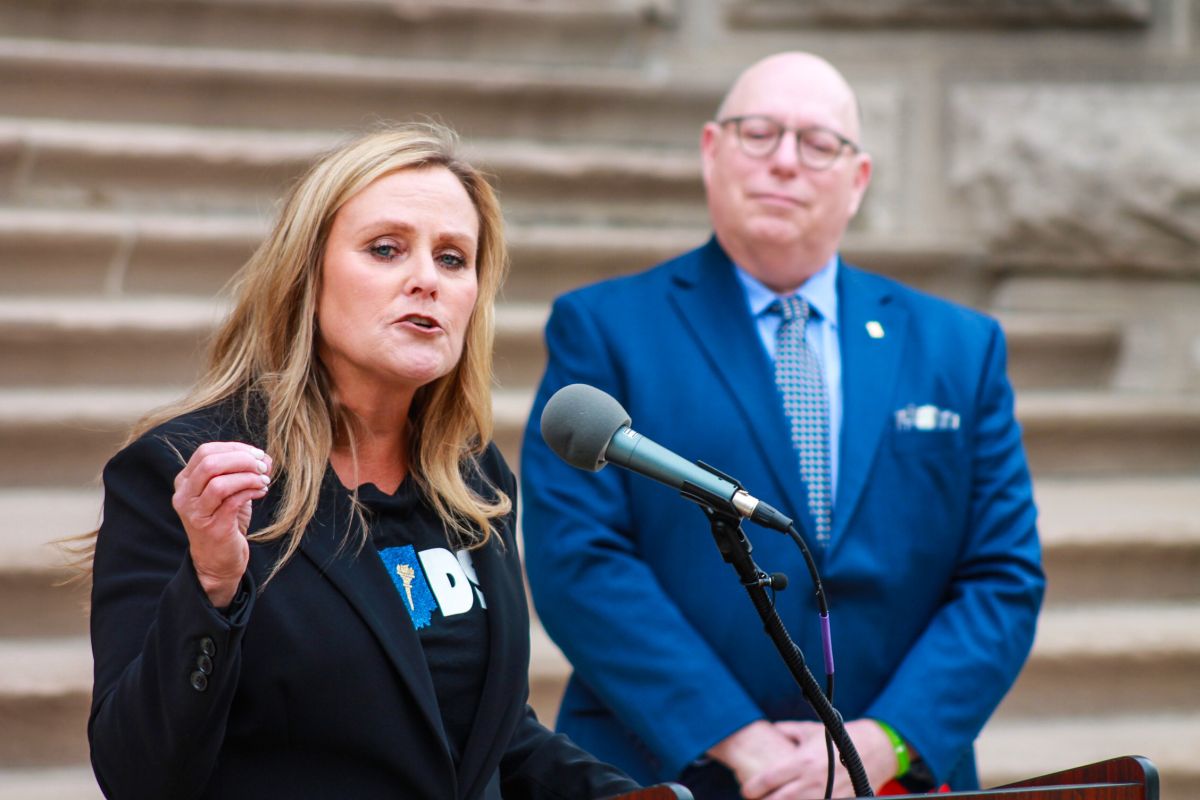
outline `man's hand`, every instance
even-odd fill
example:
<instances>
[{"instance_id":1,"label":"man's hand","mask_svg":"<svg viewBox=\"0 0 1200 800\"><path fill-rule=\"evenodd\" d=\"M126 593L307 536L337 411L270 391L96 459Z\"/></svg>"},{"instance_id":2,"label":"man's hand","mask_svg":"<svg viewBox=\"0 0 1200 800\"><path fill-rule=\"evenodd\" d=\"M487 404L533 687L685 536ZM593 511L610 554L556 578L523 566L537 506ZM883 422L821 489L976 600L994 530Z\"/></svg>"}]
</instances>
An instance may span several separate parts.
<instances>
[{"instance_id":1,"label":"man's hand","mask_svg":"<svg viewBox=\"0 0 1200 800\"><path fill-rule=\"evenodd\" d=\"M761 775L772 770L778 770L782 765L791 763L798 751L797 743L775 724L764 720L758 720L740 729L708 750L708 755L730 769L735 775L743 790L743 795L748 798L761 797L774 786L767 786L762 793L754 795L746 794L745 787L749 784L759 785Z\"/></svg>"},{"instance_id":2,"label":"man's hand","mask_svg":"<svg viewBox=\"0 0 1200 800\"><path fill-rule=\"evenodd\" d=\"M799 794L782 794L778 797L824 797L828 761L825 743L825 727L819 722L780 721L775 725L797 743L803 763L817 765L816 774L800 775L793 782L801 787ZM853 742L862 762L873 791L877 791L894 776L897 767L895 754L890 740L873 719L860 719L846 723L847 733ZM855 793L848 772L842 764L835 744L834 750L836 765L832 797L854 797ZM743 786L743 792L746 797L755 797ZM776 800L776 794L766 794L770 800ZM757 785L750 785L749 790L755 790ZM768 773L764 776L769 780L773 777Z\"/></svg>"},{"instance_id":3,"label":"man's hand","mask_svg":"<svg viewBox=\"0 0 1200 800\"><path fill-rule=\"evenodd\" d=\"M804 800L824 795L828 761L825 746L825 728L818 722L782 721L775 723L758 721L736 732L709 750L709 755L729 767L738 779L744 797L750 800ZM876 722L870 719L859 719L846 724L847 732L858 751L873 790L877 790L894 776L897 762L890 741ZM838 761L836 768L833 797L855 796L847 771Z\"/></svg>"},{"instance_id":4,"label":"man's hand","mask_svg":"<svg viewBox=\"0 0 1200 800\"><path fill-rule=\"evenodd\" d=\"M265 496L270 482L271 460L262 450L241 442L212 442L201 445L175 479L172 503L188 536L190 552L198 579L213 606L220 609L230 606L249 561L249 546L245 537L249 526L252 501Z\"/></svg>"}]
</instances>

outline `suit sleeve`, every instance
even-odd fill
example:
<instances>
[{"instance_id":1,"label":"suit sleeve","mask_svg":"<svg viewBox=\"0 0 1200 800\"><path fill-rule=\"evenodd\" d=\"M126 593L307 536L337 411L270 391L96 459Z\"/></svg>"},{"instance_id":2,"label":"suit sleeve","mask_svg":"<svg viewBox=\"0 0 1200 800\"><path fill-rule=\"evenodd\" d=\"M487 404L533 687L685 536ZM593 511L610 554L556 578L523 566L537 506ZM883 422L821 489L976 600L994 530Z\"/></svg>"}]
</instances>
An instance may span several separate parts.
<instances>
[{"instance_id":1,"label":"suit sleeve","mask_svg":"<svg viewBox=\"0 0 1200 800\"><path fill-rule=\"evenodd\" d=\"M176 452L159 439L147 435L111 459L104 472L104 513L96 544L92 596L91 631L94 660L94 688L88 730L93 767L106 796L126 798L190 797L204 789L224 737L240 666L240 641L253 604L254 586L247 575L232 607L225 614L213 608L200 586L187 553L187 537L172 506L173 477L183 467Z\"/></svg>"},{"instance_id":2,"label":"suit sleeve","mask_svg":"<svg viewBox=\"0 0 1200 800\"><path fill-rule=\"evenodd\" d=\"M922 756L941 782L961 759L1015 679L1031 648L1044 585L1031 482L1014 412L1013 392L1005 374L1006 362L1003 334L991 321L984 368L974 397L975 419L972 437L969 519L954 575L946 590L944 601L865 715L889 722Z\"/></svg>"},{"instance_id":3,"label":"suit sleeve","mask_svg":"<svg viewBox=\"0 0 1200 800\"><path fill-rule=\"evenodd\" d=\"M573 743L568 737L548 731L537 719L532 709L527 706L501 762L501 787L503 797L524 800L583 800L587 798L606 798L637 789L638 785L616 768L599 761Z\"/></svg>"},{"instance_id":4,"label":"suit sleeve","mask_svg":"<svg viewBox=\"0 0 1200 800\"><path fill-rule=\"evenodd\" d=\"M619 400L626 396L619 360L610 353L602 327L577 296L567 295L556 303L546 330L549 361L526 432L522 454L522 481L527 569L535 604L546 629L574 667L576 674L655 756L659 780L673 778L715 743L764 714L662 587L653 570L639 555L638 536L654 534L640 529L632 511L626 476L612 467L594 475L570 467L549 450L539 434L541 411L549 397L562 386L577 382L591 384L614 395Z\"/></svg>"}]
</instances>

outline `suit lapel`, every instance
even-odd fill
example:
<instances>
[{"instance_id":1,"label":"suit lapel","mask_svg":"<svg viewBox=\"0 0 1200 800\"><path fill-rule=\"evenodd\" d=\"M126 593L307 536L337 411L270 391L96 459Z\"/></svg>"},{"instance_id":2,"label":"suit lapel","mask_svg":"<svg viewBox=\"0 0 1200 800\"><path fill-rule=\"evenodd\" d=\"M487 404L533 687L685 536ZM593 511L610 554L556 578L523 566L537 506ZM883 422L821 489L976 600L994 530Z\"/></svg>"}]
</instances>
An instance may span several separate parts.
<instances>
[{"instance_id":1,"label":"suit lapel","mask_svg":"<svg viewBox=\"0 0 1200 800\"><path fill-rule=\"evenodd\" d=\"M502 732L511 730L515 715L523 712L524 703L514 697L514 687L527 677L529 654L528 616L519 612L524 602L524 588L517 572L505 568L506 553L501 552L498 538L484 548L472 551L472 562L486 599L489 636L489 656L487 673L472 727L466 742L459 770L460 796L469 797L480 790L493 773L490 763L507 743L497 740ZM504 544L508 548L516 547L510 539Z\"/></svg>"},{"instance_id":2,"label":"suit lapel","mask_svg":"<svg viewBox=\"0 0 1200 800\"><path fill-rule=\"evenodd\" d=\"M747 307L732 264L714 238L677 272L670 298L684 326L705 353L714 372L740 407L748 430L775 482L778 496L785 498L789 508L784 510L811 533L813 528L805 504L796 498L804 498L798 463L792 447L790 435L770 363Z\"/></svg>"},{"instance_id":3,"label":"suit lapel","mask_svg":"<svg viewBox=\"0 0 1200 800\"><path fill-rule=\"evenodd\" d=\"M839 269L840 344L842 363L843 408L837 495L835 499L832 541L836 546L859 501L876 455L881 437L890 419L895 383L908 330L908 311L894 303L888 285L843 263Z\"/></svg>"},{"instance_id":4,"label":"suit lapel","mask_svg":"<svg viewBox=\"0 0 1200 800\"><path fill-rule=\"evenodd\" d=\"M344 597L375 636L395 668L411 691L418 710L445 749L447 777L452 775L453 765L432 681L417 633L402 605L396 602L395 589L382 564L374 555L371 542L356 556L358 544L356 532L345 538L345 520L353 518L349 499L341 488L330 484L334 474L329 470L316 516L301 543L301 551ZM388 608L398 609L397 613L385 613Z\"/></svg>"}]
</instances>

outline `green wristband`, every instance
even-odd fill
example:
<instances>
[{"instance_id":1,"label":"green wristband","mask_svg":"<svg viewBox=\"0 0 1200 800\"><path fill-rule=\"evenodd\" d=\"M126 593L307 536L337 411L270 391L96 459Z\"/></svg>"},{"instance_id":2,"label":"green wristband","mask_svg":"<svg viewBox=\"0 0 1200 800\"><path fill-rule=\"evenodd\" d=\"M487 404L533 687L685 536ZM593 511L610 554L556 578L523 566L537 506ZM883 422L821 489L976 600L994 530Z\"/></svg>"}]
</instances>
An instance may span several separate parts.
<instances>
[{"instance_id":1,"label":"green wristband","mask_svg":"<svg viewBox=\"0 0 1200 800\"><path fill-rule=\"evenodd\" d=\"M902 777L908 772L911 766L911 759L908 747L903 738L888 724L880 720L875 720L887 737L892 746L896 757L897 767L894 777Z\"/></svg>"}]
</instances>

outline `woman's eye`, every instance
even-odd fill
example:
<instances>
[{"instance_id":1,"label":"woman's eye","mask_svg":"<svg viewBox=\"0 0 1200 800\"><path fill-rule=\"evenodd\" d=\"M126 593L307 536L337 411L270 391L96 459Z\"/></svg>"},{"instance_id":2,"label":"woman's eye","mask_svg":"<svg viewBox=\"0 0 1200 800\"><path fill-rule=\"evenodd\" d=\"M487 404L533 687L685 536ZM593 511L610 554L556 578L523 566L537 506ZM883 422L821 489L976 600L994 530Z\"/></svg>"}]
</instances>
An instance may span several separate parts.
<instances>
[{"instance_id":1,"label":"woman's eye","mask_svg":"<svg viewBox=\"0 0 1200 800\"><path fill-rule=\"evenodd\" d=\"M395 243L389 242L376 242L369 247L369 252L376 257L383 260L391 260L400 255L400 248Z\"/></svg>"},{"instance_id":2,"label":"woman's eye","mask_svg":"<svg viewBox=\"0 0 1200 800\"><path fill-rule=\"evenodd\" d=\"M437 258L439 262L445 267L452 270L459 270L465 268L468 264L466 258L459 253L450 251L439 254Z\"/></svg>"}]
</instances>

